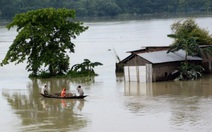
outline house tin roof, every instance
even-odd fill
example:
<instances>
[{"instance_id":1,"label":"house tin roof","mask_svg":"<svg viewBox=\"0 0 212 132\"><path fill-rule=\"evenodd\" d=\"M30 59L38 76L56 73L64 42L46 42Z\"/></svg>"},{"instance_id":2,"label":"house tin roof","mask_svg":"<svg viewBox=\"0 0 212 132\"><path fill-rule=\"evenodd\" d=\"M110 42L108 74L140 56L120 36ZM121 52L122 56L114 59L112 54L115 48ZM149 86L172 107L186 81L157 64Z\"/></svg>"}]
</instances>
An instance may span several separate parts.
<instances>
[{"instance_id":1,"label":"house tin roof","mask_svg":"<svg viewBox=\"0 0 212 132\"><path fill-rule=\"evenodd\" d=\"M181 50L174 52L167 53L166 49L165 51L163 51L151 52L138 54L138 56L139 56L145 59L154 64L160 63L164 63L171 62L181 61L185 60L185 51L183 50ZM202 59L202 58L195 56L187 56L189 57L186 59L191 60L201 61Z\"/></svg>"}]
</instances>

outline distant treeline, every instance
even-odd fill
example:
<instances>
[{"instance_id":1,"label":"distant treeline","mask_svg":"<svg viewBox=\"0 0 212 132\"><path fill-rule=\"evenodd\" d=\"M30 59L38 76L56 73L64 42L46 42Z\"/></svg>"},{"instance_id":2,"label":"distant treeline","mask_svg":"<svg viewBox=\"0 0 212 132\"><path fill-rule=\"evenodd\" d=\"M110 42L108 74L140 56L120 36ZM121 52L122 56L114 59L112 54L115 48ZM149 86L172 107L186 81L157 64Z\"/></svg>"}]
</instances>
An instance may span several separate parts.
<instances>
[{"instance_id":1,"label":"distant treeline","mask_svg":"<svg viewBox=\"0 0 212 132\"><path fill-rule=\"evenodd\" d=\"M62 8L75 9L78 17L89 17L110 16L116 16L122 14L127 14L142 15L146 14L167 13L190 13L194 12L198 13L201 12L208 13L212 12L212 0L0 0L0 18L6 19L10 19L15 16L15 14L37 9L42 8L54 7L55 8Z\"/></svg>"}]
</instances>

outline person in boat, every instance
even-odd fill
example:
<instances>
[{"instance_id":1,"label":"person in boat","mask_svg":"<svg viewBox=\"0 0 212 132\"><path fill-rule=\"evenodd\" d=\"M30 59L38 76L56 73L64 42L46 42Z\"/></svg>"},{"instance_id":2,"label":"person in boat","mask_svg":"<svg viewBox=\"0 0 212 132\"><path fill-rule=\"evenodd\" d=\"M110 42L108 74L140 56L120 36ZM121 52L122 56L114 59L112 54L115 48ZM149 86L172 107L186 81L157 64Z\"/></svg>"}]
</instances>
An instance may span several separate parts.
<instances>
[{"instance_id":1,"label":"person in boat","mask_svg":"<svg viewBox=\"0 0 212 132\"><path fill-rule=\"evenodd\" d=\"M65 97L66 95L66 88L63 88L61 92L61 97Z\"/></svg>"},{"instance_id":2,"label":"person in boat","mask_svg":"<svg viewBox=\"0 0 212 132\"><path fill-rule=\"evenodd\" d=\"M77 87L77 90L79 94L79 96L83 96L84 94L84 92L80 85Z\"/></svg>"},{"instance_id":3,"label":"person in boat","mask_svg":"<svg viewBox=\"0 0 212 132\"><path fill-rule=\"evenodd\" d=\"M47 83L46 85L45 83L41 90L41 93L45 95L48 95L47 87Z\"/></svg>"}]
</instances>

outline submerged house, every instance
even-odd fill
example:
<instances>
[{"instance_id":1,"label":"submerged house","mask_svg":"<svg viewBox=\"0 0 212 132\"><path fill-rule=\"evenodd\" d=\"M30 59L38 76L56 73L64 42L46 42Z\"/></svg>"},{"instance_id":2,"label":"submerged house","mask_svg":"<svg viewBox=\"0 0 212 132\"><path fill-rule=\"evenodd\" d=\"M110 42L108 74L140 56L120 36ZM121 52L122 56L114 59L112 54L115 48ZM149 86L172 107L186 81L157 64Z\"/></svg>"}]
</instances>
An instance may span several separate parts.
<instances>
[{"instance_id":1,"label":"submerged house","mask_svg":"<svg viewBox=\"0 0 212 132\"><path fill-rule=\"evenodd\" d=\"M130 55L121 61L120 64L122 64L124 68L124 73L125 81L149 82L161 81L170 80L174 71L177 70L180 65L180 63L184 61L185 59L185 51L181 50L178 51L173 53L171 52L167 54L167 52L168 46L166 47L149 47L142 49L134 51L131 51L131 55ZM201 64L202 60L202 58L194 56L188 56L188 61L190 61L190 63Z\"/></svg>"},{"instance_id":2,"label":"submerged house","mask_svg":"<svg viewBox=\"0 0 212 132\"><path fill-rule=\"evenodd\" d=\"M160 51L163 50L168 50L169 48L169 46L159 46L161 47L153 46L151 46L147 47L141 47L143 48L136 50L126 52L131 54L124 59L118 63L116 63L116 71L115 69L116 73L122 72L120 73L124 72L124 69L123 68L127 61L131 59L132 58L133 58L138 54L150 52Z\"/></svg>"}]
</instances>

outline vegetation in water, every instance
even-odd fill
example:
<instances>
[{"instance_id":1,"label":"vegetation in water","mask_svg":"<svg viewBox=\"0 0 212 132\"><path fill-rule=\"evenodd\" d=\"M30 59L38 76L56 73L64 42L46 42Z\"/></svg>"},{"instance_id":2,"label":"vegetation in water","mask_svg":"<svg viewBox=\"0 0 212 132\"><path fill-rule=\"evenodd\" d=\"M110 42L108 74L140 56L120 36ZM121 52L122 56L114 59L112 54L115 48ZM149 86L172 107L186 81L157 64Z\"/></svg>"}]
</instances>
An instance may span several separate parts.
<instances>
[{"instance_id":1,"label":"vegetation in water","mask_svg":"<svg viewBox=\"0 0 212 132\"><path fill-rule=\"evenodd\" d=\"M88 59L84 59L84 63L83 61L82 63L73 65L70 70L68 70L66 74L58 74L54 77L59 77L74 78L83 77L84 79L85 80L89 80L89 81L93 80L91 78L98 75L99 74L95 73L94 69L95 67L103 65L102 63L98 62L92 62ZM49 78L53 76L47 71L42 71L41 73L36 76L36 77L41 78ZM31 75L30 75L30 77L35 77Z\"/></svg>"},{"instance_id":2,"label":"vegetation in water","mask_svg":"<svg viewBox=\"0 0 212 132\"><path fill-rule=\"evenodd\" d=\"M169 50L166 53L173 52L180 50L184 50L185 52L185 60L181 65L179 68L180 76L179 75L180 80L196 79L197 78L201 76L204 69L203 67L199 65L195 65L188 62L188 56L197 56L202 58L208 54L212 54L212 49L210 46L206 46L202 48L201 45L212 45L212 37L207 30L203 29L202 29L197 25L193 19L187 19L183 21L182 20L175 22L177 23L172 24L171 28L173 32L173 34L169 34L168 37L175 39L174 40L173 44L171 45Z\"/></svg>"},{"instance_id":3,"label":"vegetation in water","mask_svg":"<svg viewBox=\"0 0 212 132\"><path fill-rule=\"evenodd\" d=\"M202 76L202 71L203 73L204 69L203 67L199 65L191 64L183 62L182 62L179 68L179 76L174 80L193 80L198 78Z\"/></svg>"},{"instance_id":4,"label":"vegetation in water","mask_svg":"<svg viewBox=\"0 0 212 132\"><path fill-rule=\"evenodd\" d=\"M97 65L98 66L104 65L102 63L98 62L92 62L88 59L84 59L84 63L83 61L82 63L73 65L71 69L70 70L67 75L71 77L80 77L91 76L95 76L97 75L94 70L94 69Z\"/></svg>"},{"instance_id":5,"label":"vegetation in water","mask_svg":"<svg viewBox=\"0 0 212 132\"><path fill-rule=\"evenodd\" d=\"M82 22L75 21L75 11L67 9L61 8L63 9L45 8L47 9L42 9L30 11L25 13L18 14L14 17L12 22L7 25L8 30L9 29L15 26L17 27L18 34L9 49L5 57L1 62L1 66L5 65L11 62L15 62L15 64L19 64L26 60L27 60L27 64L26 69L27 71L31 72L30 77L50 77L63 76L69 72L69 56L67 55L67 51L74 52L75 45L70 40L77 38L75 37L89 28L84 26Z\"/></svg>"}]
</instances>

